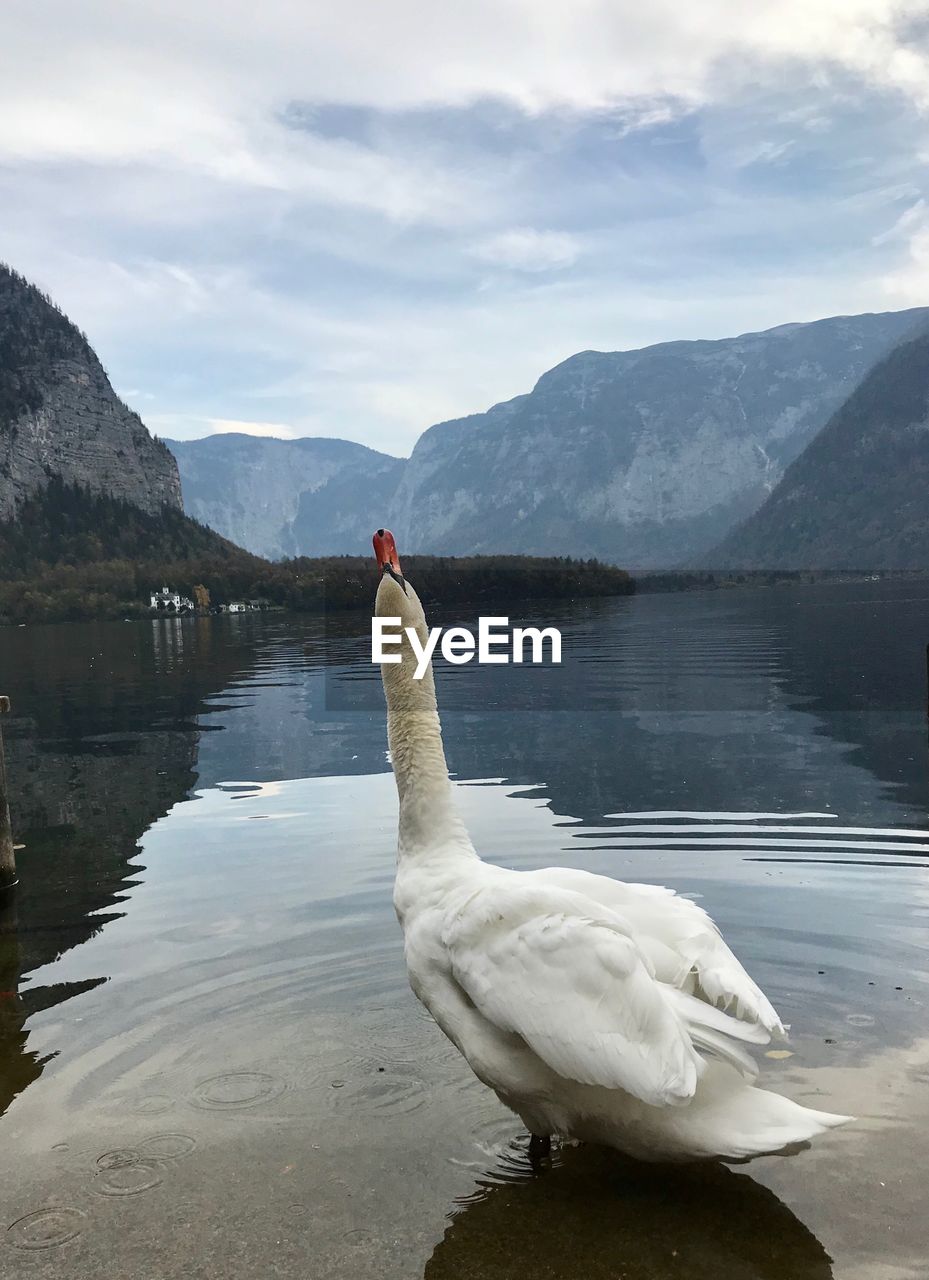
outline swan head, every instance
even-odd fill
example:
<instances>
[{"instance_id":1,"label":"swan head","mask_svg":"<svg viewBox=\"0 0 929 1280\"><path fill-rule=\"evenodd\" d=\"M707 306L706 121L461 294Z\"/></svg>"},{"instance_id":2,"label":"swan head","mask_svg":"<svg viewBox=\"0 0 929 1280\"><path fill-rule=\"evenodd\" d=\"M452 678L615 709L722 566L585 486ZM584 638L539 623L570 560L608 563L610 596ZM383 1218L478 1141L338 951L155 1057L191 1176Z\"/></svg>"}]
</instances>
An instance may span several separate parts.
<instances>
[{"instance_id":1,"label":"swan head","mask_svg":"<svg viewBox=\"0 0 929 1280\"><path fill-rule=\"evenodd\" d=\"M388 530L380 529L374 535L373 542L381 577L375 603L375 617L399 618L401 641L393 652L400 655L400 662L382 663L381 671L389 709L396 711L409 710L435 710L435 696L431 662L422 680L413 679L419 661L411 645L408 629L416 630L421 648L428 642L428 627L423 609L415 590L403 577L393 535Z\"/></svg>"},{"instance_id":2,"label":"swan head","mask_svg":"<svg viewBox=\"0 0 929 1280\"><path fill-rule=\"evenodd\" d=\"M428 631L423 609L416 592L403 576L393 534L388 529L378 529L372 540L381 578L376 598L375 615L383 617L400 617L402 628L412 627L419 631L422 639Z\"/></svg>"},{"instance_id":3,"label":"swan head","mask_svg":"<svg viewBox=\"0 0 929 1280\"><path fill-rule=\"evenodd\" d=\"M389 575L403 590L406 595L407 590L401 569L394 536L390 530L379 528L373 536L372 541L379 571L384 575Z\"/></svg>"}]
</instances>

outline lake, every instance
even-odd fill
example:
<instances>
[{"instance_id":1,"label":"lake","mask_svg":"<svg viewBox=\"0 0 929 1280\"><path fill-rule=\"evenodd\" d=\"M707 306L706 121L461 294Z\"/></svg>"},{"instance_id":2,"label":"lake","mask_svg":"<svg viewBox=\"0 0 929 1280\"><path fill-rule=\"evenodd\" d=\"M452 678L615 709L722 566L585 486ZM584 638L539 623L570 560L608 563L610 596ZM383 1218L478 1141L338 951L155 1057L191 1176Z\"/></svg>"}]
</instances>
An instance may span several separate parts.
<instances>
[{"instance_id":1,"label":"lake","mask_svg":"<svg viewBox=\"0 0 929 1280\"><path fill-rule=\"evenodd\" d=\"M0 925L0 1276L58 1277L490 1278L898 1280L925 1276L924 1178L929 1152L929 934L929 763L925 710L929 583L849 583L665 595L511 609L513 620L560 625L565 655L561 668L438 666L448 760L477 849L488 859L521 868L559 863L670 886L699 897L792 1029L789 1055L761 1056L763 1084L805 1102L860 1117L799 1154L732 1166L644 1169L605 1151L566 1147L535 1177L519 1122L481 1087L408 990L391 902L396 810L378 671L370 665L367 617L259 615L0 630L0 689L14 700L4 726L21 887ZM432 610L434 624L471 619Z\"/></svg>"}]
</instances>

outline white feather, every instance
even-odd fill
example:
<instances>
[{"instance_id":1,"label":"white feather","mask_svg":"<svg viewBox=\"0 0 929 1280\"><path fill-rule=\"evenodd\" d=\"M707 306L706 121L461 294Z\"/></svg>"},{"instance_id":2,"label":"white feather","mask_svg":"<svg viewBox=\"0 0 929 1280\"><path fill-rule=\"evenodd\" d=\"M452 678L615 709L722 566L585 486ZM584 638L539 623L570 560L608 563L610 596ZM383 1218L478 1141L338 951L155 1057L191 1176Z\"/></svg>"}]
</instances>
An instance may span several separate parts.
<instances>
[{"instance_id":1,"label":"white feather","mask_svg":"<svg viewBox=\"0 0 929 1280\"><path fill-rule=\"evenodd\" d=\"M480 864L488 883L469 898L465 905L448 913L442 935L453 977L484 1016L501 1030L517 1033L557 1074L582 1083L623 1090L652 1105L675 1105L689 1100L695 1091L700 1063L684 1022L668 1000L622 918L581 895Z\"/></svg>"}]
</instances>

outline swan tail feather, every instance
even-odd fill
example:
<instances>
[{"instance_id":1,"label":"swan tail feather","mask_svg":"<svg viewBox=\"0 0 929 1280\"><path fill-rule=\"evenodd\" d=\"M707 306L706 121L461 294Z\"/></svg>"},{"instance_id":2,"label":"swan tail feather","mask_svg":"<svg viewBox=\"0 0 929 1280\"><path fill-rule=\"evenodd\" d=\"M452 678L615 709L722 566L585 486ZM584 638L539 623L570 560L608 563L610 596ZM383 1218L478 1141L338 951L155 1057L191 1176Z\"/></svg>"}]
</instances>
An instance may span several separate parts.
<instances>
[{"instance_id":1,"label":"swan tail feather","mask_svg":"<svg viewBox=\"0 0 929 1280\"><path fill-rule=\"evenodd\" d=\"M705 1142L707 1154L736 1159L776 1153L805 1142L828 1130L849 1123L854 1117L815 1110L778 1094L755 1087L738 1076L734 1067L722 1062L710 1062L687 1117L690 1140L696 1144Z\"/></svg>"}]
</instances>

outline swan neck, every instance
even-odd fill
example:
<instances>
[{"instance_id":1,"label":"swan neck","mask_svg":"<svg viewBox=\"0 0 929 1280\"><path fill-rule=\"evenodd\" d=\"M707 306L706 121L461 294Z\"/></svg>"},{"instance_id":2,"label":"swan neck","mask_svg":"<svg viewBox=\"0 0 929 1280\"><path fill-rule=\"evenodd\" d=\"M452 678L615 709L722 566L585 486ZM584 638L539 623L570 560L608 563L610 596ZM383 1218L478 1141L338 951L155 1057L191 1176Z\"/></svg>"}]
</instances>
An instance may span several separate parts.
<instances>
[{"instance_id":1,"label":"swan neck","mask_svg":"<svg viewBox=\"0 0 929 1280\"><path fill-rule=\"evenodd\" d=\"M420 681L414 681L410 666L405 662L382 668L388 708L388 740L399 799L399 831L398 854L401 859L431 850L473 849L455 803L444 751L432 671L428 669Z\"/></svg>"}]
</instances>

